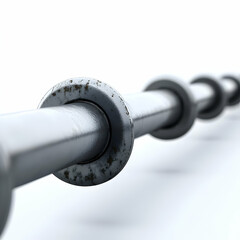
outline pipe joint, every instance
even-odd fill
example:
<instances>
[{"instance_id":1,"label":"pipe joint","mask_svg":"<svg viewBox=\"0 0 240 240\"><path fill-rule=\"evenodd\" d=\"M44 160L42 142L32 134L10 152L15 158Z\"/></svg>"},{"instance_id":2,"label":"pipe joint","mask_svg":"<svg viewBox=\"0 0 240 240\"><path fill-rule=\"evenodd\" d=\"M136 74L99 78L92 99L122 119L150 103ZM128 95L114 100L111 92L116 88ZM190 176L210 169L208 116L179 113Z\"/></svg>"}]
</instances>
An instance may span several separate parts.
<instances>
[{"instance_id":1,"label":"pipe joint","mask_svg":"<svg viewBox=\"0 0 240 240\"><path fill-rule=\"evenodd\" d=\"M220 115L223 111L227 103L227 95L226 95L223 87L221 84L221 82L213 77L207 76L201 76L196 78L191 81L192 84L197 83L203 83L208 85L214 90L214 94L215 96L213 104L208 108L200 112L199 111L198 118L203 119L211 119L216 117Z\"/></svg>"},{"instance_id":2,"label":"pipe joint","mask_svg":"<svg viewBox=\"0 0 240 240\"><path fill-rule=\"evenodd\" d=\"M162 139L174 139L182 136L187 133L192 126L195 120L197 115L197 111L195 101L194 103L194 98L188 85L184 82L180 80L172 78L168 79L169 78L161 78L163 79L158 79L153 82L145 89L146 91L153 90L163 90L163 89L171 91L176 94L180 101L181 105L181 111L180 118L176 122L176 123L170 126L159 129L151 133L151 135L157 138Z\"/></svg>"},{"instance_id":3,"label":"pipe joint","mask_svg":"<svg viewBox=\"0 0 240 240\"><path fill-rule=\"evenodd\" d=\"M240 82L239 78L238 78L233 75L224 75L222 78L222 80L226 79L230 79L231 80L236 84L237 88L233 96L231 96L228 100L227 104L228 106L232 106L238 104L240 101Z\"/></svg>"},{"instance_id":4,"label":"pipe joint","mask_svg":"<svg viewBox=\"0 0 240 240\"><path fill-rule=\"evenodd\" d=\"M127 106L120 94L108 85L98 80L87 78L74 78L65 81L55 86L45 95L40 104L40 108L57 106L78 101L89 101L98 106L105 114L108 120L110 131L110 136L106 147L103 153L98 158L93 161L83 163L75 164L54 173L55 176L68 183L80 186L90 186L103 183L115 177L125 166L131 154L134 140L133 126L133 122Z\"/></svg>"}]
</instances>

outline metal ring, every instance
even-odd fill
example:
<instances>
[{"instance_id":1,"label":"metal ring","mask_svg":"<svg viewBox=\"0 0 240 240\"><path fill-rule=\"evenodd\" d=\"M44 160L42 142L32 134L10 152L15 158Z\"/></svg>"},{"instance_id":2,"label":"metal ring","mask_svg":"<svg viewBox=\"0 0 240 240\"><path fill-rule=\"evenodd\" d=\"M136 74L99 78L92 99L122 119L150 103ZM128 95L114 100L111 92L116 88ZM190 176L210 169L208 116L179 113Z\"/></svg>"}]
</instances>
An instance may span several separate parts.
<instances>
[{"instance_id":1,"label":"metal ring","mask_svg":"<svg viewBox=\"0 0 240 240\"><path fill-rule=\"evenodd\" d=\"M163 78L165 79L160 79L156 80L152 83L145 89L146 91L153 90L157 90L164 89L172 91L178 96L181 102L182 108L182 112L179 120L173 125L168 127L162 128L151 133L151 135L157 138L164 139L172 139L180 137L187 133L192 126L195 120L197 115L197 111L195 101L194 103L194 98L188 85L184 82L177 79L169 79Z\"/></svg>"},{"instance_id":2,"label":"metal ring","mask_svg":"<svg viewBox=\"0 0 240 240\"><path fill-rule=\"evenodd\" d=\"M9 163L10 165L10 161L9 159L5 153L1 147L0 152L0 197L1 201L0 206L0 235L6 223L10 207L11 201L12 184L11 183L11 175L9 170L10 168Z\"/></svg>"},{"instance_id":3,"label":"metal ring","mask_svg":"<svg viewBox=\"0 0 240 240\"><path fill-rule=\"evenodd\" d=\"M203 111L202 111L198 114L198 118L203 119L211 119L216 117L222 113L227 103L227 97L224 91L223 87L219 81L213 77L209 76L200 76L191 81L192 84L197 83L204 83L209 85L214 90L215 94L215 99L213 105L209 108Z\"/></svg>"},{"instance_id":4,"label":"metal ring","mask_svg":"<svg viewBox=\"0 0 240 240\"><path fill-rule=\"evenodd\" d=\"M103 183L115 177L125 166L130 156L133 146L134 139L133 122L127 106L119 93L106 84L94 79L86 78L73 78L59 84L52 88L44 97L40 104L41 108L46 107L50 107L62 105L71 102L79 100L90 101L97 104L105 113L109 121L111 132L109 143L104 153L97 159L88 163L76 164L61 170L54 174L55 176L68 183L81 186L89 186Z\"/></svg>"},{"instance_id":5,"label":"metal ring","mask_svg":"<svg viewBox=\"0 0 240 240\"><path fill-rule=\"evenodd\" d=\"M238 104L240 101L240 80L239 78L232 75L225 75L220 79L229 79L233 80L236 84L237 85L237 89L236 93L232 97L228 99L227 105L230 106L232 106Z\"/></svg>"}]
</instances>

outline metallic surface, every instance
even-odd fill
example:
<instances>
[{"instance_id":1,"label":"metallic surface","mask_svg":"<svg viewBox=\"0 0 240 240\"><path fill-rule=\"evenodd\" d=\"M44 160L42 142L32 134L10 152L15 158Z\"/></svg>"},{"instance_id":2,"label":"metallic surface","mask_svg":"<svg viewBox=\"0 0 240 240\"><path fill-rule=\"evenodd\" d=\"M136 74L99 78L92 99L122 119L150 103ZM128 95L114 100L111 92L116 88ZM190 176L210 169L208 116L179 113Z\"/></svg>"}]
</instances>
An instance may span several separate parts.
<instances>
[{"instance_id":1,"label":"metallic surface","mask_svg":"<svg viewBox=\"0 0 240 240\"><path fill-rule=\"evenodd\" d=\"M221 79L221 81L224 87L225 91L228 95L228 105L231 106L238 104L240 101L240 78L237 77L233 75L224 75ZM230 95L232 96L229 96Z\"/></svg>"},{"instance_id":2,"label":"metallic surface","mask_svg":"<svg viewBox=\"0 0 240 240\"><path fill-rule=\"evenodd\" d=\"M176 124L183 115L187 113L181 126L187 130L191 127L195 117L195 111L200 113L216 104L216 92L209 84L202 82L189 86L170 80L165 81L165 89L153 88L146 92L126 96L124 101L120 94L107 85L97 80L85 78L74 78L57 85L49 91L43 99L38 110L4 115L0 117L0 213L0 233L4 227L7 217L11 200L11 189L54 172L57 177L66 182L77 185L88 186L103 183L114 177L123 169L129 158L132 150L134 139L148 133L161 129L167 129ZM222 79L221 87L227 100L237 99L239 92L238 83L231 78ZM167 86L174 86L180 86L180 90L174 88L170 90ZM187 121L187 127L183 124Z\"/></svg>"},{"instance_id":3,"label":"metallic surface","mask_svg":"<svg viewBox=\"0 0 240 240\"><path fill-rule=\"evenodd\" d=\"M209 76L201 76L192 80L191 84L193 85L199 83L203 83L206 85L210 86L214 92L214 98L212 104L198 112L198 118L203 119L210 119L214 118L218 116L223 112L226 105L227 105L228 95L222 83L217 79L213 77Z\"/></svg>"},{"instance_id":4,"label":"metallic surface","mask_svg":"<svg viewBox=\"0 0 240 240\"><path fill-rule=\"evenodd\" d=\"M166 126L174 124L180 116L181 112L181 105L177 96L172 92L168 90L152 90L154 91L149 91L133 94L125 95L124 98L128 104L131 115L133 119L134 125L134 135L136 139L141 136L151 132L161 127L166 127Z\"/></svg>"},{"instance_id":5,"label":"metallic surface","mask_svg":"<svg viewBox=\"0 0 240 240\"><path fill-rule=\"evenodd\" d=\"M214 102L215 97L215 93L213 89L208 85L203 83L194 83L196 84L191 84L190 87L194 97L194 100L196 103L198 113L210 107L211 107Z\"/></svg>"},{"instance_id":6,"label":"metallic surface","mask_svg":"<svg viewBox=\"0 0 240 240\"><path fill-rule=\"evenodd\" d=\"M43 109L0 116L0 141L11 162L12 186L16 187L57 171L60 170L60 175L56 173L57 176L68 182L79 185L84 185L97 184L91 176L97 175L91 167L97 161L91 162L103 153L111 135L112 140L115 133L119 137L123 131L129 134L119 146L126 144L128 138L129 147L126 155L126 149L111 145L111 149L104 164L101 159L100 163L101 175L105 176L105 173L108 172L107 178L99 178L105 181L115 176L125 165L130 154L133 142L133 133L136 138L160 128L166 127L175 123L180 118L182 107L178 97L172 92L168 90L154 90L125 96L126 104L124 106L124 101L116 91L106 85L96 80L78 79L69 80L56 86L48 93L42 102ZM204 83L196 83L190 86L194 99L196 105L199 112L207 108L213 104L215 96L213 89L208 85ZM232 83L226 83L230 80L225 79L223 86L229 99L234 94L236 89ZM117 167L115 172L111 167L114 162L121 162L122 160L122 165ZM82 99L94 101L102 106L98 107L90 102L84 102ZM80 98L81 102L77 103L65 104L66 103L79 100ZM118 113L111 117L111 113L115 111ZM118 161L113 156L118 153ZM80 181L80 175L84 176L84 180ZM92 100L87 92L92 93ZM110 107L113 100L117 102ZM94 166L95 170L100 166ZM121 119L125 117L125 122ZM87 176L83 174L87 171ZM97 100L98 96L101 101Z\"/></svg>"},{"instance_id":7,"label":"metallic surface","mask_svg":"<svg viewBox=\"0 0 240 240\"><path fill-rule=\"evenodd\" d=\"M81 186L88 186L100 184L109 180L116 176L125 166L131 154L133 146L134 139L133 124L132 119L127 106L119 93L106 84L98 80L87 78L74 78L63 82L55 86L46 94L39 107L53 107L80 100L89 101L96 104L101 108L108 118L110 129L110 138L107 147L102 155L92 161L79 164L74 164L55 173L58 178L68 183ZM97 147L97 144L90 144L89 147L93 149Z\"/></svg>"},{"instance_id":8,"label":"metallic surface","mask_svg":"<svg viewBox=\"0 0 240 240\"><path fill-rule=\"evenodd\" d=\"M56 107L42 109L0 116L0 143L8 154L9 159L11 159L11 164L12 182L14 188L49 174L64 167L69 166L75 163L80 163L94 158L104 150L109 138L109 129L107 119L102 111L97 107L90 103L82 102Z\"/></svg>"},{"instance_id":9,"label":"metallic surface","mask_svg":"<svg viewBox=\"0 0 240 240\"><path fill-rule=\"evenodd\" d=\"M178 79L172 78L158 78L148 85L145 91L157 90L161 90L165 89L171 91L177 96L181 105L181 113L178 119L175 119L175 123L166 127L159 128L152 132L151 131L151 135L157 138L162 139L174 139L182 136L187 133L192 126L196 118L197 114L196 102L194 101L194 97L188 84Z\"/></svg>"},{"instance_id":10,"label":"metallic surface","mask_svg":"<svg viewBox=\"0 0 240 240\"><path fill-rule=\"evenodd\" d=\"M7 220L8 215L11 202L11 192L12 188L11 179L11 175L9 174L10 170L10 160L7 156L5 151L0 145L0 234L1 234L3 230Z\"/></svg>"}]
</instances>

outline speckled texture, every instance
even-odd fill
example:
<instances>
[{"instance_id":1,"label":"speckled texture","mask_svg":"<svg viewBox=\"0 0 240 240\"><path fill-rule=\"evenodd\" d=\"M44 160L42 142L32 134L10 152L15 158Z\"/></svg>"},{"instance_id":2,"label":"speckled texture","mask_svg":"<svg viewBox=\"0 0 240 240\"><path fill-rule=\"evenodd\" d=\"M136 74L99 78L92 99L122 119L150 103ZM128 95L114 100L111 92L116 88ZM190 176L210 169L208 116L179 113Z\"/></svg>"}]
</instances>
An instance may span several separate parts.
<instances>
[{"instance_id":1,"label":"speckled texture","mask_svg":"<svg viewBox=\"0 0 240 240\"><path fill-rule=\"evenodd\" d=\"M62 105L73 101L80 100L90 101L98 105L105 113L109 121L111 132L110 140L108 146L103 154L96 160L92 162L83 164L77 164L61 170L55 173L55 176L68 183L81 186L89 186L103 183L115 177L123 168L129 159L133 146L134 139L133 126L133 122L126 104L119 93L106 84L101 82L101 81L89 78L74 78L65 81L55 86L45 95L40 104L40 108L56 106Z\"/></svg>"}]
</instances>

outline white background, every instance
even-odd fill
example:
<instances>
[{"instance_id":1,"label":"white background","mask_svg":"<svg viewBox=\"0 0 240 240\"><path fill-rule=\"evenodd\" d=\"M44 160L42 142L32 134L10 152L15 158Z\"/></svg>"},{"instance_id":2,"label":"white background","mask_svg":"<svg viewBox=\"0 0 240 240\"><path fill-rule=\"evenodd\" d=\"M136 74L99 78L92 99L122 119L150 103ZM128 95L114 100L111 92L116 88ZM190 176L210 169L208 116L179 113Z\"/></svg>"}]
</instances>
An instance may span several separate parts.
<instances>
[{"instance_id":1,"label":"white background","mask_svg":"<svg viewBox=\"0 0 240 240\"><path fill-rule=\"evenodd\" d=\"M1 0L0 5L0 113L14 112L36 108L41 99L48 89L59 82L72 77L86 76L96 78L109 84L124 94L141 90L151 78L160 75L174 75L188 81L199 73L210 73L216 75L229 72L234 73L239 72L240 42L239 23L240 25L239 1L204 0L198 1L189 0L141 1L124 0L120 1L47 0L33 1ZM44 239L104 239L159 239L163 240L196 239L236 240L240 238L240 168L239 155L240 112L239 107L225 113L221 118L208 123L198 122L187 136L178 140L169 142L159 141L147 136L136 141L131 159L121 174L108 183L90 188L83 188L71 186L50 176L15 190L11 214L2 239L6 240L25 239L37 240Z\"/></svg>"}]
</instances>

